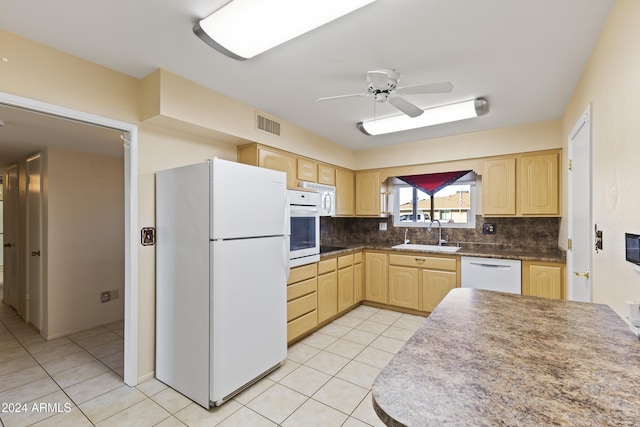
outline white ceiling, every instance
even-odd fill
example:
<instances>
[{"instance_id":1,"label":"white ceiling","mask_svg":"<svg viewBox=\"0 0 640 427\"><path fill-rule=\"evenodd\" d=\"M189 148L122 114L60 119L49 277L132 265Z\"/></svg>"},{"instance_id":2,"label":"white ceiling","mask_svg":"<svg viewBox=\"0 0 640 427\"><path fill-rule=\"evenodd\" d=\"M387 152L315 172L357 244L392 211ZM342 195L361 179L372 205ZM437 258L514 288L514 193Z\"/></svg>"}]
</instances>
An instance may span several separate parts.
<instances>
[{"instance_id":1,"label":"white ceiling","mask_svg":"<svg viewBox=\"0 0 640 427\"><path fill-rule=\"evenodd\" d=\"M210 48L191 32L198 17L205 17L228 0L67 0L63 3L34 0L0 0L0 28L138 78L160 67L253 106L257 109L356 150L386 145L560 118L576 85L615 0L378 0L358 11L246 61L233 60ZM400 73L400 87L449 80L455 87L450 94L406 96L421 108L478 97L487 98L490 106L490 114L475 119L384 136L366 136L356 129L356 122L373 118L374 103L371 97L319 102L318 97L364 92L366 71L380 68L396 68ZM376 117L397 114L391 106L377 104Z\"/></svg>"}]
</instances>

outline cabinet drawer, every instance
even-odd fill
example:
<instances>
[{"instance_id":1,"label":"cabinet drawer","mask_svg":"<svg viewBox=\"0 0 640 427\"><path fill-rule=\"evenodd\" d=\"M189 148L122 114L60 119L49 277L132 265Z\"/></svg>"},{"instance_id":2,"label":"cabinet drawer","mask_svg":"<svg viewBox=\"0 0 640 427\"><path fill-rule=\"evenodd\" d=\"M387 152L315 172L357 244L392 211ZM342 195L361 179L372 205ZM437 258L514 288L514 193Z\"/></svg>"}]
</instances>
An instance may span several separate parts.
<instances>
[{"instance_id":1,"label":"cabinet drawer","mask_svg":"<svg viewBox=\"0 0 640 427\"><path fill-rule=\"evenodd\" d=\"M316 310L317 306L317 295L318 294L315 293L302 297L292 301L287 304L287 321L300 317L302 315Z\"/></svg>"},{"instance_id":2,"label":"cabinet drawer","mask_svg":"<svg viewBox=\"0 0 640 427\"><path fill-rule=\"evenodd\" d=\"M362 252L358 252L354 254L354 264L362 263L363 259L363 254Z\"/></svg>"},{"instance_id":3,"label":"cabinet drawer","mask_svg":"<svg viewBox=\"0 0 640 427\"><path fill-rule=\"evenodd\" d=\"M456 258L446 258L418 255L405 255L389 254L389 264L394 265L425 268L454 271L456 270Z\"/></svg>"},{"instance_id":4,"label":"cabinet drawer","mask_svg":"<svg viewBox=\"0 0 640 427\"><path fill-rule=\"evenodd\" d=\"M338 269L340 269L353 265L354 258L352 254L342 256L338 257Z\"/></svg>"},{"instance_id":5,"label":"cabinet drawer","mask_svg":"<svg viewBox=\"0 0 640 427\"><path fill-rule=\"evenodd\" d=\"M316 276L317 272L317 264L315 263L302 266L293 268L290 271L289 279L288 280L288 284L296 283L306 279L312 278Z\"/></svg>"},{"instance_id":6,"label":"cabinet drawer","mask_svg":"<svg viewBox=\"0 0 640 427\"><path fill-rule=\"evenodd\" d=\"M333 259L324 260L319 262L318 265L318 275L324 274L336 270L337 263L337 259L335 258L331 258Z\"/></svg>"},{"instance_id":7,"label":"cabinet drawer","mask_svg":"<svg viewBox=\"0 0 640 427\"><path fill-rule=\"evenodd\" d=\"M298 318L292 321L287 324L287 336L288 342L307 332L317 326L317 314L315 310Z\"/></svg>"},{"instance_id":8,"label":"cabinet drawer","mask_svg":"<svg viewBox=\"0 0 640 427\"><path fill-rule=\"evenodd\" d=\"M304 280L304 281L287 286L287 301L291 301L297 298L313 293L317 292L317 277L313 277L315 278Z\"/></svg>"}]
</instances>

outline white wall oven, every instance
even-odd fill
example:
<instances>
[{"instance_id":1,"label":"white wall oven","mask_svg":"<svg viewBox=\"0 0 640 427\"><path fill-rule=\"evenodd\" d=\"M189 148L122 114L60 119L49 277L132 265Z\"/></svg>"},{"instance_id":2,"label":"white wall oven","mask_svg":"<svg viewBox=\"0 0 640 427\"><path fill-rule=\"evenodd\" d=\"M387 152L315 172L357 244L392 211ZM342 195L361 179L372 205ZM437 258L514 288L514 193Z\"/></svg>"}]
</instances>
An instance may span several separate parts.
<instances>
[{"instance_id":1,"label":"white wall oven","mask_svg":"<svg viewBox=\"0 0 640 427\"><path fill-rule=\"evenodd\" d=\"M319 261L320 245L319 209L321 201L319 193L294 190L288 190L290 214L290 266L293 267L307 264Z\"/></svg>"}]
</instances>

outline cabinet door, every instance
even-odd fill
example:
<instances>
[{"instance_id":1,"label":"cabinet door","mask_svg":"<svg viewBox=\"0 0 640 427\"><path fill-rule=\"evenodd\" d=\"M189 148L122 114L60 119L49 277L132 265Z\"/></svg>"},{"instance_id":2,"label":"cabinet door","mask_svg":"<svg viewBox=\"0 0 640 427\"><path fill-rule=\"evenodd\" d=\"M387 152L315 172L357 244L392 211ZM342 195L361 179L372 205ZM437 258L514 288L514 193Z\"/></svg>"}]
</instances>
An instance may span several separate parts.
<instances>
[{"instance_id":1,"label":"cabinet door","mask_svg":"<svg viewBox=\"0 0 640 427\"><path fill-rule=\"evenodd\" d=\"M387 303L387 258L386 254L376 253L365 253L365 300L374 302Z\"/></svg>"},{"instance_id":2,"label":"cabinet door","mask_svg":"<svg viewBox=\"0 0 640 427\"><path fill-rule=\"evenodd\" d=\"M354 266L349 266L338 271L338 312L341 312L355 304L354 274Z\"/></svg>"},{"instance_id":3,"label":"cabinet door","mask_svg":"<svg viewBox=\"0 0 640 427\"><path fill-rule=\"evenodd\" d=\"M528 263L523 263L523 294L528 295L553 299L564 299L562 277L563 266L561 264L553 265L549 264L543 265Z\"/></svg>"},{"instance_id":4,"label":"cabinet door","mask_svg":"<svg viewBox=\"0 0 640 427\"><path fill-rule=\"evenodd\" d=\"M484 161L482 179L483 215L516 215L516 201L515 197L516 183L516 162L515 158L488 160Z\"/></svg>"},{"instance_id":5,"label":"cabinet door","mask_svg":"<svg viewBox=\"0 0 640 427\"><path fill-rule=\"evenodd\" d=\"M327 185L336 186L336 168L326 165L320 164L318 167L318 183Z\"/></svg>"},{"instance_id":6,"label":"cabinet door","mask_svg":"<svg viewBox=\"0 0 640 427\"><path fill-rule=\"evenodd\" d=\"M364 298L364 272L362 263L358 263L354 265L354 281L355 303L361 302Z\"/></svg>"},{"instance_id":7,"label":"cabinet door","mask_svg":"<svg viewBox=\"0 0 640 427\"><path fill-rule=\"evenodd\" d=\"M522 215L559 215L559 168L558 153L551 154L531 155L522 157L520 171L521 211Z\"/></svg>"},{"instance_id":8,"label":"cabinet door","mask_svg":"<svg viewBox=\"0 0 640 427\"><path fill-rule=\"evenodd\" d=\"M379 181L379 172L365 172L363 173L357 173L355 177L355 199L356 201L355 214L362 216L380 216L381 193L380 190L381 184Z\"/></svg>"},{"instance_id":9,"label":"cabinet door","mask_svg":"<svg viewBox=\"0 0 640 427\"><path fill-rule=\"evenodd\" d=\"M318 176L318 164L310 160L299 158L297 160L297 176L298 180L310 182L317 182Z\"/></svg>"},{"instance_id":10,"label":"cabinet door","mask_svg":"<svg viewBox=\"0 0 640 427\"><path fill-rule=\"evenodd\" d=\"M337 280L337 274L335 271L324 275L318 276L318 306L317 310L318 314L318 323L322 322L337 314L338 311L337 306L338 293Z\"/></svg>"},{"instance_id":11,"label":"cabinet door","mask_svg":"<svg viewBox=\"0 0 640 427\"><path fill-rule=\"evenodd\" d=\"M456 288L456 279L457 277L455 272L450 272L431 270L426 270L422 270L422 287L421 310L430 312L434 310L436 307L448 293L452 289Z\"/></svg>"},{"instance_id":12,"label":"cabinet door","mask_svg":"<svg viewBox=\"0 0 640 427\"><path fill-rule=\"evenodd\" d=\"M341 169L336 169L336 215L346 215L344 216L354 215L355 210L354 209L354 175L352 172Z\"/></svg>"},{"instance_id":13,"label":"cabinet door","mask_svg":"<svg viewBox=\"0 0 640 427\"><path fill-rule=\"evenodd\" d=\"M415 309L419 309L419 269L415 268L402 267L398 266L389 266L388 299L390 305Z\"/></svg>"},{"instance_id":14,"label":"cabinet door","mask_svg":"<svg viewBox=\"0 0 640 427\"><path fill-rule=\"evenodd\" d=\"M259 166L269 169L281 171L287 173L287 186L290 188L296 188L296 176L297 172L296 163L296 158L288 155L260 148L259 151Z\"/></svg>"}]
</instances>

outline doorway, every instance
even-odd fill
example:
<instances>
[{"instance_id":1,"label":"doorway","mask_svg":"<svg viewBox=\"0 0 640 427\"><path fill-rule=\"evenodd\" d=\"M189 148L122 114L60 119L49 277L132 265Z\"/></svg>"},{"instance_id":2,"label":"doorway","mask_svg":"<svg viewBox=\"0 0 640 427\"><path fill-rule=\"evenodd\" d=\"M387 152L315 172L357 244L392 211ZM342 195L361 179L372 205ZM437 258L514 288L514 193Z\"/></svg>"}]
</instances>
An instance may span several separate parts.
<instances>
[{"instance_id":1,"label":"doorway","mask_svg":"<svg viewBox=\"0 0 640 427\"><path fill-rule=\"evenodd\" d=\"M577 301L592 302L592 271L591 248L592 243L591 192L591 108L590 104L578 121L569 135L568 142L568 151L570 162L568 181L569 198L568 217L568 230L569 242L567 254L567 299Z\"/></svg>"},{"instance_id":2,"label":"doorway","mask_svg":"<svg viewBox=\"0 0 640 427\"><path fill-rule=\"evenodd\" d=\"M124 235L125 246L124 251L124 335L124 383L130 386L137 386L138 368L138 282L137 237L138 171L137 150L138 130L136 125L82 112L13 95L6 93L0 92L0 103L66 119L122 131L123 137L126 141L124 152L124 195L125 203L124 222L125 226Z\"/></svg>"}]
</instances>

